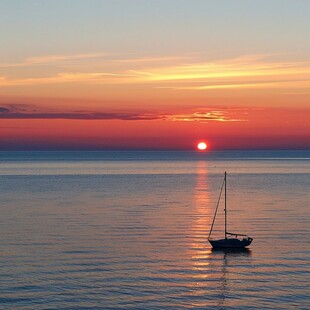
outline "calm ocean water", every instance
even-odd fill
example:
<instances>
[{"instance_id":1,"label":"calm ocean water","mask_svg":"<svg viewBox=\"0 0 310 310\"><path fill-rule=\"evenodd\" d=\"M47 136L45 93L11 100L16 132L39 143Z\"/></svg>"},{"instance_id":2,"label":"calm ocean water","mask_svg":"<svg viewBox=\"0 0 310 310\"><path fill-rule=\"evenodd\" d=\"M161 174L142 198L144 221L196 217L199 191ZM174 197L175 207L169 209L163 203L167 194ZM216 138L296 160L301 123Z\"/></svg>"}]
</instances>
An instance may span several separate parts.
<instances>
[{"instance_id":1,"label":"calm ocean water","mask_svg":"<svg viewBox=\"0 0 310 310\"><path fill-rule=\"evenodd\" d=\"M0 259L1 274L0 289L0 309L310 309L309 271L310 249L310 151L244 152L112 152L0 152L0 240L1 244ZM228 173L228 231L248 233L254 240L248 251L238 252L211 251L207 238L225 169ZM222 206L215 227L215 235L222 235L223 215Z\"/></svg>"}]
</instances>

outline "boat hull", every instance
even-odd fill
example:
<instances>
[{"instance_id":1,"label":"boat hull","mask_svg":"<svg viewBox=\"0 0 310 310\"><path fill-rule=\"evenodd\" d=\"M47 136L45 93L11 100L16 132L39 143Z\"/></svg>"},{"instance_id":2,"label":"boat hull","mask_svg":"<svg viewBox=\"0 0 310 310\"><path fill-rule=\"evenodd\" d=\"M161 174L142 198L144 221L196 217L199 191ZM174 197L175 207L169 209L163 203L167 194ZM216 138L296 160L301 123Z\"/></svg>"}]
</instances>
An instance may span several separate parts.
<instances>
[{"instance_id":1,"label":"boat hull","mask_svg":"<svg viewBox=\"0 0 310 310\"><path fill-rule=\"evenodd\" d=\"M253 239L249 237L247 238L240 239L234 238L228 238L216 240L210 240L209 238L209 241L213 248L244 248L250 245Z\"/></svg>"}]
</instances>

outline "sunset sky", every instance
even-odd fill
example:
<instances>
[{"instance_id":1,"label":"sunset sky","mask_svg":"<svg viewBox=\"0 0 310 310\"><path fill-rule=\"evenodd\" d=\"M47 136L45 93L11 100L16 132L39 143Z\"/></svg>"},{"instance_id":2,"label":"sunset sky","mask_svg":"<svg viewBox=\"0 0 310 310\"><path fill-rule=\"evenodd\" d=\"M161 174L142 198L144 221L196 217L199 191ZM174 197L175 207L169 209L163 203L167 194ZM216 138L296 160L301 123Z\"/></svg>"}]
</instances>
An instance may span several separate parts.
<instances>
[{"instance_id":1,"label":"sunset sky","mask_svg":"<svg viewBox=\"0 0 310 310\"><path fill-rule=\"evenodd\" d=\"M192 150L199 141L206 141L210 149L310 149L310 1L304 0L234 0L40 0L1 0L0 36L1 40L0 59L0 150L121 149L151 149Z\"/></svg>"}]
</instances>

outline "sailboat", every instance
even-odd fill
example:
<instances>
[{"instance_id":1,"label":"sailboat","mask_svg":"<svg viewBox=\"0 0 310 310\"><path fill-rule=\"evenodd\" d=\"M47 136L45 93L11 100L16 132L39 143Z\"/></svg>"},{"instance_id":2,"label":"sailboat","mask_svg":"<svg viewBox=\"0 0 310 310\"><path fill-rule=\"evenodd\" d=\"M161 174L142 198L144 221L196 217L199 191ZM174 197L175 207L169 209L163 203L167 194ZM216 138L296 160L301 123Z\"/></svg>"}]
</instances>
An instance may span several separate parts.
<instances>
[{"instance_id":1,"label":"sailboat","mask_svg":"<svg viewBox=\"0 0 310 310\"><path fill-rule=\"evenodd\" d=\"M210 230L209 234L208 239L213 248L244 248L250 245L253 239L247 235L237 233L233 233L227 232L227 186L226 188L227 174L225 170L224 178L221 189L214 216ZM216 240L211 238L211 235L213 228L219 204L223 189L224 186L225 202L225 206L224 210L225 218L225 238Z\"/></svg>"}]
</instances>

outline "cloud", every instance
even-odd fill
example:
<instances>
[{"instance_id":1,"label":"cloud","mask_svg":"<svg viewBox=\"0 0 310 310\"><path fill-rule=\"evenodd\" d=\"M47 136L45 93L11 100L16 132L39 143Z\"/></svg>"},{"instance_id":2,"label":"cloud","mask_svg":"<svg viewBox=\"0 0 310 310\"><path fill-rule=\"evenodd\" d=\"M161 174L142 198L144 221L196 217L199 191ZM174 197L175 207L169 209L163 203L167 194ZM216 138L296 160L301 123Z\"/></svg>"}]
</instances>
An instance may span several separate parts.
<instances>
[{"instance_id":1,"label":"cloud","mask_svg":"<svg viewBox=\"0 0 310 310\"><path fill-rule=\"evenodd\" d=\"M154 63L177 62L187 60L187 61L190 59L189 56L168 56L166 57L144 57L138 58L118 59L112 61L116 63L135 64L145 64Z\"/></svg>"},{"instance_id":2,"label":"cloud","mask_svg":"<svg viewBox=\"0 0 310 310\"><path fill-rule=\"evenodd\" d=\"M55 119L90 120L149 120L159 119L159 116L147 113L117 113L87 112L55 112L57 113L51 112L35 112L37 113L29 112L24 112L11 110L6 107L0 107L0 119Z\"/></svg>"},{"instance_id":3,"label":"cloud","mask_svg":"<svg viewBox=\"0 0 310 310\"><path fill-rule=\"evenodd\" d=\"M262 88L266 89L269 88L288 88L294 86L294 88L302 88L309 87L310 85L310 81L301 81L303 82L297 81L286 82L282 81L284 82L271 82L249 83L245 83L233 84L231 83L215 85L209 85L187 86L183 86L157 87L160 88L168 89L181 90L205 90L228 89L242 89L253 88L251 89Z\"/></svg>"},{"instance_id":4,"label":"cloud","mask_svg":"<svg viewBox=\"0 0 310 310\"><path fill-rule=\"evenodd\" d=\"M247 56L228 60L211 62L204 63L204 62L173 66L169 67L153 68L149 70L137 71L132 72L139 76L141 80L152 82L176 82L185 84L190 83L206 83L212 87L218 86L223 87L227 85L249 86L251 84L258 84L272 82L283 82L310 80L310 62L274 62L263 60L261 55L251 57Z\"/></svg>"},{"instance_id":5,"label":"cloud","mask_svg":"<svg viewBox=\"0 0 310 310\"><path fill-rule=\"evenodd\" d=\"M176 121L197 122L199 122L206 123L210 121L227 122L234 122L247 121L244 119L239 119L233 118L231 117L229 112L227 111L211 110L212 111L202 112L196 112L188 114L176 114L169 116L167 116L166 120Z\"/></svg>"},{"instance_id":6,"label":"cloud","mask_svg":"<svg viewBox=\"0 0 310 310\"><path fill-rule=\"evenodd\" d=\"M231 122L246 121L242 119L231 117L231 112L225 109L221 110L196 111L196 112L182 114L164 113L159 113L141 112L137 113L131 112L87 112L83 111L63 112L36 112L35 110L27 111L25 109L21 110L15 105L0 107L0 119L59 119L82 120L112 120L135 121L151 121L155 120L172 121L198 122L205 123L210 121L227 122Z\"/></svg>"},{"instance_id":7,"label":"cloud","mask_svg":"<svg viewBox=\"0 0 310 310\"><path fill-rule=\"evenodd\" d=\"M134 73L122 73L100 72L91 72L87 73L75 72L69 72L65 73L60 73L56 75L48 77L33 78L13 79L9 79L5 76L0 77L0 86L26 86L48 84L76 83L106 83L113 84L118 83L123 83L135 77Z\"/></svg>"},{"instance_id":8,"label":"cloud","mask_svg":"<svg viewBox=\"0 0 310 310\"><path fill-rule=\"evenodd\" d=\"M191 90L204 91L220 89L276 88L308 89L310 85L310 62L289 62L271 61L267 56L259 55L250 55L231 59L209 62L203 62L193 58L190 63L187 58L177 57L161 57L133 59L107 59L106 63L98 65L98 70L86 72L75 67L76 71L68 72L62 72L49 76L43 76L16 78L9 76L0 76L0 87L17 86L23 85L27 86L45 84L51 84L78 83L82 85L93 84L119 84L128 85L137 84L177 90ZM55 56L35 57L27 59L22 65L49 63L81 59L96 58L105 54L85 54L66 56Z\"/></svg>"},{"instance_id":9,"label":"cloud","mask_svg":"<svg viewBox=\"0 0 310 310\"><path fill-rule=\"evenodd\" d=\"M41 65L55 63L53 64L82 60L94 59L99 58L108 57L107 62L122 64L139 64L160 63L184 61L190 59L190 56L169 56L147 57L142 57L136 58L132 57L120 58L125 55L118 54L114 54L102 52L98 53L73 54L69 55L49 55L29 57L20 62L8 63L0 63L0 68L30 67L31 66Z\"/></svg>"},{"instance_id":10,"label":"cloud","mask_svg":"<svg viewBox=\"0 0 310 310\"><path fill-rule=\"evenodd\" d=\"M4 107L0 107L0 115L3 114L8 113L11 111L9 109Z\"/></svg>"},{"instance_id":11,"label":"cloud","mask_svg":"<svg viewBox=\"0 0 310 310\"><path fill-rule=\"evenodd\" d=\"M52 63L60 63L68 61L84 60L89 59L102 57L108 55L105 53L90 53L86 54L82 54L64 55L53 55L39 56L26 58L25 60L21 62L11 63L0 63L0 68L7 68L24 67L28 67L36 65L40 65Z\"/></svg>"},{"instance_id":12,"label":"cloud","mask_svg":"<svg viewBox=\"0 0 310 310\"><path fill-rule=\"evenodd\" d=\"M38 64L56 62L71 61L76 60L80 60L96 58L102 57L108 55L105 53L90 53L86 54L82 54L66 55L52 55L37 57L31 57L26 60L26 63L31 64Z\"/></svg>"}]
</instances>

